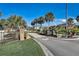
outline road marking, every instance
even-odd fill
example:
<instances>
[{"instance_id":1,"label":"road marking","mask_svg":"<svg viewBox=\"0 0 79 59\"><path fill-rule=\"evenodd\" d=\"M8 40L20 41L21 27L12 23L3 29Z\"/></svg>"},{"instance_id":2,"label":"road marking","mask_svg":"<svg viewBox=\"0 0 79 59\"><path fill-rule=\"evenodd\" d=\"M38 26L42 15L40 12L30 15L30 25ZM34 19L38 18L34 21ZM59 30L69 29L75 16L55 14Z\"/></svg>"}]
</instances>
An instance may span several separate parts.
<instances>
[{"instance_id":1,"label":"road marking","mask_svg":"<svg viewBox=\"0 0 79 59\"><path fill-rule=\"evenodd\" d=\"M79 38L77 38L78 39L79 41Z\"/></svg>"},{"instance_id":2,"label":"road marking","mask_svg":"<svg viewBox=\"0 0 79 59\"><path fill-rule=\"evenodd\" d=\"M50 40L47 38L45 39L41 39L44 40Z\"/></svg>"},{"instance_id":3,"label":"road marking","mask_svg":"<svg viewBox=\"0 0 79 59\"><path fill-rule=\"evenodd\" d=\"M60 39L63 40L79 40L79 38L75 38L77 39Z\"/></svg>"}]
</instances>

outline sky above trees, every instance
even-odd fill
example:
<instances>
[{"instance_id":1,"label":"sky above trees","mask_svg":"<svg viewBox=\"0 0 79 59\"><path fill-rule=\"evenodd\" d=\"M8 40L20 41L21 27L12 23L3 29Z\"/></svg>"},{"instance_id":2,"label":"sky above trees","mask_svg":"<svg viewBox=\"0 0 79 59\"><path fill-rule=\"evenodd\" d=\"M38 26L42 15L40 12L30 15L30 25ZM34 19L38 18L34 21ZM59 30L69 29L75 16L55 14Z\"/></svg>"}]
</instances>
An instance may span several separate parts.
<instances>
[{"instance_id":1,"label":"sky above trees","mask_svg":"<svg viewBox=\"0 0 79 59\"><path fill-rule=\"evenodd\" d=\"M53 21L57 24L61 23L61 20L66 19L66 4L64 3L44 3L46 4L42 3L25 3L27 4L21 3L7 3L3 4L4 3L0 4L0 10L3 14L4 15L0 18L6 18L10 16L10 15L14 15L14 14L22 16L27 22L29 24L29 26L32 20L41 16L43 16L48 12L50 12L54 13L55 17L55 21ZM68 4L68 17L71 17L76 18L77 15L78 17L79 13L79 4L74 4L76 3L72 4ZM52 26L54 23L51 22Z\"/></svg>"}]
</instances>

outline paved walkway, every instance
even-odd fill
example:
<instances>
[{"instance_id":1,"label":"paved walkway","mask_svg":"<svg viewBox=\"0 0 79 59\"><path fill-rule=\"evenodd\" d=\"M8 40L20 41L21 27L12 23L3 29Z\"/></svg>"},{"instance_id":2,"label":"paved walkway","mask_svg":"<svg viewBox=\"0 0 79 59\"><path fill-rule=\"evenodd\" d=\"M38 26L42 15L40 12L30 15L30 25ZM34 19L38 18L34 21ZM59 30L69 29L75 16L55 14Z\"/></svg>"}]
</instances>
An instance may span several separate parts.
<instances>
[{"instance_id":1,"label":"paved walkway","mask_svg":"<svg viewBox=\"0 0 79 59\"><path fill-rule=\"evenodd\" d=\"M61 38L63 39L58 38L54 38L52 37L39 35L35 33L29 33L30 35L34 37L40 42L48 48L54 55L59 56L79 56L79 40L77 39L78 40L71 39L73 40L69 40L67 39L66 41L66 38Z\"/></svg>"}]
</instances>

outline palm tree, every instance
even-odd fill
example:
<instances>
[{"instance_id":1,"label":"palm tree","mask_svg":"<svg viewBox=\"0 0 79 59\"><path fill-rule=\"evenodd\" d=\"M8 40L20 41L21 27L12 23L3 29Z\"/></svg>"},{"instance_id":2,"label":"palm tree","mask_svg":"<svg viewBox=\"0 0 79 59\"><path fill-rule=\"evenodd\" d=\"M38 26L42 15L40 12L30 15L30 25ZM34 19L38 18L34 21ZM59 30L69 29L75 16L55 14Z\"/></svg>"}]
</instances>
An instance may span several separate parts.
<instances>
[{"instance_id":1,"label":"palm tree","mask_svg":"<svg viewBox=\"0 0 79 59\"><path fill-rule=\"evenodd\" d=\"M73 26L74 20L73 22L74 19L73 18L69 18L67 21L67 28L69 35L68 33L68 37L72 37L72 31L71 30L75 27Z\"/></svg>"},{"instance_id":2,"label":"palm tree","mask_svg":"<svg viewBox=\"0 0 79 59\"><path fill-rule=\"evenodd\" d=\"M73 21L74 19L73 18L69 18L67 21L68 26L74 25L73 24L74 22Z\"/></svg>"},{"instance_id":3,"label":"palm tree","mask_svg":"<svg viewBox=\"0 0 79 59\"><path fill-rule=\"evenodd\" d=\"M15 20L13 17L15 16L11 16L6 20L9 22L8 26L10 29L10 30L14 29L15 25L14 19Z\"/></svg>"},{"instance_id":4,"label":"palm tree","mask_svg":"<svg viewBox=\"0 0 79 59\"><path fill-rule=\"evenodd\" d=\"M48 12L45 16L45 21L48 22L47 34L48 35L50 29L49 28L50 25L49 24L51 20L53 22L55 17L53 13L52 12Z\"/></svg>"},{"instance_id":5,"label":"palm tree","mask_svg":"<svg viewBox=\"0 0 79 59\"><path fill-rule=\"evenodd\" d=\"M5 32L10 32L10 25L9 21L5 20L6 19L1 19L0 23L1 21L0 25L2 22L2 26Z\"/></svg>"},{"instance_id":6,"label":"palm tree","mask_svg":"<svg viewBox=\"0 0 79 59\"><path fill-rule=\"evenodd\" d=\"M17 18L19 16L13 15L12 15L9 17L8 18L6 22L8 22L7 28L8 26L9 30L10 31L18 26L16 25L17 23L16 24Z\"/></svg>"},{"instance_id":7,"label":"palm tree","mask_svg":"<svg viewBox=\"0 0 79 59\"><path fill-rule=\"evenodd\" d=\"M26 27L26 23L24 19L23 21L23 18L20 16L13 15L11 16L7 19L9 23L9 27L12 28L18 28L22 27L23 24L23 27Z\"/></svg>"},{"instance_id":8,"label":"palm tree","mask_svg":"<svg viewBox=\"0 0 79 59\"><path fill-rule=\"evenodd\" d=\"M11 16L6 20L10 23L8 23L8 27L11 29L18 28L16 29L20 30L19 34L20 32L20 35L21 36L22 36L23 37L21 38L22 37L20 37L21 39L23 38L23 41L24 39L22 33L23 35L24 33L24 29L26 28L26 24L25 20L22 20L24 19L20 16L13 15Z\"/></svg>"},{"instance_id":9,"label":"palm tree","mask_svg":"<svg viewBox=\"0 0 79 59\"><path fill-rule=\"evenodd\" d=\"M15 23L17 24L15 24L19 30L19 32L20 36L19 34L20 40L24 40L24 34L25 34L24 30L26 26L26 23L21 16L16 16L15 19Z\"/></svg>"},{"instance_id":10,"label":"palm tree","mask_svg":"<svg viewBox=\"0 0 79 59\"><path fill-rule=\"evenodd\" d=\"M1 19L0 21L0 25L2 25L5 29L6 20L7 19Z\"/></svg>"},{"instance_id":11,"label":"palm tree","mask_svg":"<svg viewBox=\"0 0 79 59\"><path fill-rule=\"evenodd\" d=\"M0 26L4 25L3 24L3 20L1 18L0 20ZM2 16L2 12L0 10L0 18Z\"/></svg>"},{"instance_id":12,"label":"palm tree","mask_svg":"<svg viewBox=\"0 0 79 59\"><path fill-rule=\"evenodd\" d=\"M0 19L0 24L2 27L3 21L3 19ZM2 12L0 10L0 18L2 16Z\"/></svg>"},{"instance_id":13,"label":"palm tree","mask_svg":"<svg viewBox=\"0 0 79 59\"><path fill-rule=\"evenodd\" d=\"M76 19L77 22L79 23L79 16L77 16ZM79 29L79 24L78 26Z\"/></svg>"},{"instance_id":14,"label":"palm tree","mask_svg":"<svg viewBox=\"0 0 79 59\"><path fill-rule=\"evenodd\" d=\"M33 30L35 28L35 24L34 19L31 23L31 25L33 26Z\"/></svg>"},{"instance_id":15,"label":"palm tree","mask_svg":"<svg viewBox=\"0 0 79 59\"><path fill-rule=\"evenodd\" d=\"M5 19L1 19L0 22L0 27L1 25L4 30L5 27L5 22L6 20Z\"/></svg>"},{"instance_id":16,"label":"palm tree","mask_svg":"<svg viewBox=\"0 0 79 59\"><path fill-rule=\"evenodd\" d=\"M38 18L38 23L40 24L40 28L41 30L42 25L45 21L44 16L43 18L42 16Z\"/></svg>"},{"instance_id":17,"label":"palm tree","mask_svg":"<svg viewBox=\"0 0 79 59\"><path fill-rule=\"evenodd\" d=\"M79 22L79 16L76 17L77 22Z\"/></svg>"},{"instance_id":18,"label":"palm tree","mask_svg":"<svg viewBox=\"0 0 79 59\"><path fill-rule=\"evenodd\" d=\"M18 18L19 16L14 15L12 16L11 17L10 21L12 26L14 26L14 28L18 28Z\"/></svg>"},{"instance_id":19,"label":"palm tree","mask_svg":"<svg viewBox=\"0 0 79 59\"><path fill-rule=\"evenodd\" d=\"M25 20L22 20L22 24L25 29L27 28L27 24Z\"/></svg>"},{"instance_id":20,"label":"palm tree","mask_svg":"<svg viewBox=\"0 0 79 59\"><path fill-rule=\"evenodd\" d=\"M35 24L36 29L37 29L38 19L34 19L33 21Z\"/></svg>"},{"instance_id":21,"label":"palm tree","mask_svg":"<svg viewBox=\"0 0 79 59\"><path fill-rule=\"evenodd\" d=\"M26 24L24 20L23 20L21 16L18 16L17 20L17 24L20 31L20 40L24 40L24 36L25 32L24 33L25 24Z\"/></svg>"},{"instance_id":22,"label":"palm tree","mask_svg":"<svg viewBox=\"0 0 79 59\"><path fill-rule=\"evenodd\" d=\"M45 16L45 21L49 23L49 22L54 20L55 17L53 13L52 12L48 12ZM49 25L49 24L48 23L48 25Z\"/></svg>"}]
</instances>

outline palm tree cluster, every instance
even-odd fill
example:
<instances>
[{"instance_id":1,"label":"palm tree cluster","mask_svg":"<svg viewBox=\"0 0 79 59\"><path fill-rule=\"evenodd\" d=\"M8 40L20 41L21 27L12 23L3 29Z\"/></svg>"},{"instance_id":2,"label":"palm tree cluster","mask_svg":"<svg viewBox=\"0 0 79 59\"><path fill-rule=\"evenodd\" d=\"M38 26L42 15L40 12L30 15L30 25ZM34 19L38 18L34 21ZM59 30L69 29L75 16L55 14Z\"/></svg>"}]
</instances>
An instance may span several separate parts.
<instances>
[{"instance_id":1,"label":"palm tree cluster","mask_svg":"<svg viewBox=\"0 0 79 59\"><path fill-rule=\"evenodd\" d=\"M54 21L55 15L51 12L46 13L44 16L42 16L37 18L32 21L31 24L33 27L33 29L36 25L36 28L39 23L40 25L40 30L42 28L42 24L45 24L43 23L48 22L48 25L47 30L51 30L50 29L49 23ZM70 33L68 32L73 33L74 32L73 29L75 28L76 30L75 22L74 24L74 19L71 17L67 19L65 24L67 25L63 27L64 29L63 30L66 30L64 32L68 33L66 32ZM79 22L79 16L77 16L75 20L78 22ZM57 27L58 26L55 26L55 30ZM58 31L59 29L55 31L59 32ZM61 31L63 29L59 30ZM62 27L58 27L60 28ZM69 35L70 35L70 34L69 33Z\"/></svg>"},{"instance_id":2,"label":"palm tree cluster","mask_svg":"<svg viewBox=\"0 0 79 59\"><path fill-rule=\"evenodd\" d=\"M22 28L20 27L25 28L26 28L26 23L24 19L23 21L23 18L21 16L13 15L11 16L6 19L0 19L0 25L3 26L4 29L8 28L13 29Z\"/></svg>"},{"instance_id":3,"label":"palm tree cluster","mask_svg":"<svg viewBox=\"0 0 79 59\"><path fill-rule=\"evenodd\" d=\"M67 26L70 27L74 26L75 24L74 19L72 18L68 18L66 22ZM79 16L77 16L75 20L78 22L79 22Z\"/></svg>"},{"instance_id":4,"label":"palm tree cluster","mask_svg":"<svg viewBox=\"0 0 79 59\"><path fill-rule=\"evenodd\" d=\"M66 21L66 29L65 29L69 36L70 37L71 37L75 34L77 33L77 27L75 23L73 18L68 18ZM75 21L79 22L79 16L77 16L75 20ZM79 26L79 25L78 24L78 26ZM78 30L79 30L79 29L78 28Z\"/></svg>"},{"instance_id":5,"label":"palm tree cluster","mask_svg":"<svg viewBox=\"0 0 79 59\"><path fill-rule=\"evenodd\" d=\"M69 25L71 25L75 22L73 22L74 19L73 18L69 18L67 21L68 26Z\"/></svg>"},{"instance_id":6,"label":"palm tree cluster","mask_svg":"<svg viewBox=\"0 0 79 59\"><path fill-rule=\"evenodd\" d=\"M51 12L46 13L44 16L42 16L37 18L32 21L31 24L33 27L36 26L38 25L36 24L40 24L40 28L41 28L43 23L48 22L49 24L49 22L54 20L55 17L53 13Z\"/></svg>"}]
</instances>

